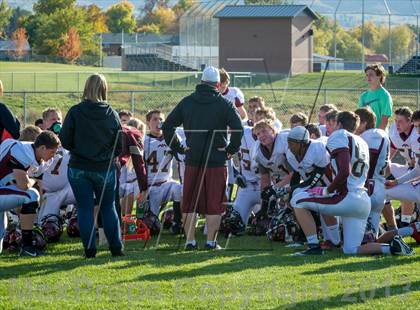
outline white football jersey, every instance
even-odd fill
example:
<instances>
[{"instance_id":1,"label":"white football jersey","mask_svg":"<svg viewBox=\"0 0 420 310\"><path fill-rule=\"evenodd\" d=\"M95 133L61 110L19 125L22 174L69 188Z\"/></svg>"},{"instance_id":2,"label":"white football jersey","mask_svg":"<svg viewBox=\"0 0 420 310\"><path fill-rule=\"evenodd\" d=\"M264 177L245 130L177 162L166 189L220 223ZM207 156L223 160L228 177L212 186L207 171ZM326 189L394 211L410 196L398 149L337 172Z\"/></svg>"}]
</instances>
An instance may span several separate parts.
<instances>
[{"instance_id":1,"label":"white football jersey","mask_svg":"<svg viewBox=\"0 0 420 310\"><path fill-rule=\"evenodd\" d=\"M42 179L42 185L43 189L47 192L55 192L62 189L69 183L67 175L68 165L70 157L70 153L66 150L62 148L60 148L56 155L53 157L51 165L48 168L44 173Z\"/></svg>"},{"instance_id":2,"label":"white football jersey","mask_svg":"<svg viewBox=\"0 0 420 310\"><path fill-rule=\"evenodd\" d=\"M286 130L281 132L276 135L272 152L269 158L264 155L261 148L262 146L259 141L257 142L255 156L255 161L262 166L271 171L273 177L283 177L289 173L287 166L286 154L288 147L288 143L287 138L290 131Z\"/></svg>"},{"instance_id":3,"label":"white football jersey","mask_svg":"<svg viewBox=\"0 0 420 310\"><path fill-rule=\"evenodd\" d=\"M244 126L244 132L241 140L241 144L239 153L240 163L240 172L245 178L248 182L255 183L259 182L260 178L258 171L258 165L255 159L255 155L257 142L257 138L253 135L252 131L252 127Z\"/></svg>"},{"instance_id":4,"label":"white football jersey","mask_svg":"<svg viewBox=\"0 0 420 310\"><path fill-rule=\"evenodd\" d=\"M306 152L302 160L299 162L291 151L288 148L286 155L287 161L294 171L298 172L303 180L306 180L315 168L316 167L324 168L328 165L330 161L330 157L325 145L325 144L320 141L316 140L310 140L310 143Z\"/></svg>"},{"instance_id":5,"label":"white football jersey","mask_svg":"<svg viewBox=\"0 0 420 310\"><path fill-rule=\"evenodd\" d=\"M323 136L327 136L327 132L326 125L319 124L319 128L321 132L322 137Z\"/></svg>"},{"instance_id":6,"label":"white football jersey","mask_svg":"<svg viewBox=\"0 0 420 310\"><path fill-rule=\"evenodd\" d=\"M243 93L239 88L235 87L228 87L224 93L223 92L222 96L237 107L243 106L245 102L244 94Z\"/></svg>"},{"instance_id":7,"label":"white football jersey","mask_svg":"<svg viewBox=\"0 0 420 310\"><path fill-rule=\"evenodd\" d=\"M416 134L412 135L410 141L411 148L413 153L413 157L415 157L415 165L416 163L417 167L420 167L420 136L417 131Z\"/></svg>"},{"instance_id":8,"label":"white football jersey","mask_svg":"<svg viewBox=\"0 0 420 310\"><path fill-rule=\"evenodd\" d=\"M147 170L147 180L149 185L160 183L168 181L172 178L173 171L172 169L173 157L168 146L165 141L163 137L158 138L149 134L145 136L144 147L144 160L146 164Z\"/></svg>"},{"instance_id":9,"label":"white football jersey","mask_svg":"<svg viewBox=\"0 0 420 310\"><path fill-rule=\"evenodd\" d=\"M343 129L341 129L333 132L329 137L327 144L327 148L331 156L331 163L335 177L337 174L337 164L334 155L337 150L344 149L348 150L350 153L350 173L342 191L345 192L351 192L363 189L367 178L369 167L369 148L365 141L360 137L350 133Z\"/></svg>"},{"instance_id":10,"label":"white football jersey","mask_svg":"<svg viewBox=\"0 0 420 310\"><path fill-rule=\"evenodd\" d=\"M416 131L413 127L410 132L410 133L407 137L401 136L399 132L397 130L395 123L393 123L390 127L389 132L389 136L391 143L391 147L397 149L407 162L411 162L413 158L413 156L411 148L411 143L410 141L414 138L412 137L417 135Z\"/></svg>"},{"instance_id":11,"label":"white football jersey","mask_svg":"<svg viewBox=\"0 0 420 310\"><path fill-rule=\"evenodd\" d=\"M11 139L7 139L0 144L0 186L3 186L14 181L13 169L19 169L27 171L29 175L36 177L40 176L48 167L50 162L46 163L44 162L38 163L35 157L35 150L32 142L23 142Z\"/></svg>"},{"instance_id":12,"label":"white football jersey","mask_svg":"<svg viewBox=\"0 0 420 310\"><path fill-rule=\"evenodd\" d=\"M385 131L383 130L374 128L367 130L360 135L367 144L369 148L370 158L372 161L372 158L377 156L377 161L371 164L369 168L369 173L368 177L377 180L381 182L385 182L385 172L389 162L390 141Z\"/></svg>"}]
</instances>

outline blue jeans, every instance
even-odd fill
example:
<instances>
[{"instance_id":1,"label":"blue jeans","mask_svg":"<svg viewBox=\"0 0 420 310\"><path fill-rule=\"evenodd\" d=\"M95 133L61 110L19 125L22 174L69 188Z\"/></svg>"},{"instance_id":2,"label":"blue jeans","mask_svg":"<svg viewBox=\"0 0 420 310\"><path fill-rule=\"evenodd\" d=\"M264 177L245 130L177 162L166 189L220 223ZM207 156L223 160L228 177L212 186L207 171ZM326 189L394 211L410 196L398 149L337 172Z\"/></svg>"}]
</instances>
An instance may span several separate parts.
<instances>
[{"instance_id":1,"label":"blue jeans","mask_svg":"<svg viewBox=\"0 0 420 310\"><path fill-rule=\"evenodd\" d=\"M77 203L78 223L79 225L81 238L85 249L96 249L96 234L94 226L94 193L98 204L101 203L99 211L102 220L104 231L110 247L115 249L122 248L120 225L115 206L116 174L114 168L109 171L108 178L106 171L97 172L87 171L68 167L68 178Z\"/></svg>"}]
</instances>

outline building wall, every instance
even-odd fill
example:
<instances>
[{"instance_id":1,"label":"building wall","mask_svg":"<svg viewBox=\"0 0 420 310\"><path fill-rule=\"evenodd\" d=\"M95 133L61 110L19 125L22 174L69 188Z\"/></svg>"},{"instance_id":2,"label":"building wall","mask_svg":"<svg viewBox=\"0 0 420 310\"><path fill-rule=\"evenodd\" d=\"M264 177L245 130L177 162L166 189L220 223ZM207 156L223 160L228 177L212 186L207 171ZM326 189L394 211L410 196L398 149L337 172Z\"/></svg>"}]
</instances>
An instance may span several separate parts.
<instances>
[{"instance_id":1,"label":"building wall","mask_svg":"<svg viewBox=\"0 0 420 310\"><path fill-rule=\"evenodd\" d=\"M243 71L258 72L265 72L263 61L228 61L227 58L264 58L270 73L289 73L291 66L291 57L292 53L291 42L291 19L267 18L236 18L234 19L222 18L219 25L219 66L224 68L229 71L234 71L239 72Z\"/></svg>"},{"instance_id":2,"label":"building wall","mask_svg":"<svg viewBox=\"0 0 420 310\"><path fill-rule=\"evenodd\" d=\"M312 23L312 18L306 15L295 17L292 21L292 74L312 72L312 68L313 66L312 62L313 44L313 36L309 35Z\"/></svg>"}]
</instances>

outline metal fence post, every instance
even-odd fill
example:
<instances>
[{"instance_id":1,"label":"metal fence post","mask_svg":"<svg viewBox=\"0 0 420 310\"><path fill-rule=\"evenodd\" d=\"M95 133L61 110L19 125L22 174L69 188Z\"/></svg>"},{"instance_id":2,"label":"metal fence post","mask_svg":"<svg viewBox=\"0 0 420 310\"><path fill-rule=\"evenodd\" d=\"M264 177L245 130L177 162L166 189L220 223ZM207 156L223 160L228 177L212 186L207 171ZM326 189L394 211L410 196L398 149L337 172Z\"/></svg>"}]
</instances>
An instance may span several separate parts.
<instances>
[{"instance_id":1,"label":"metal fence post","mask_svg":"<svg viewBox=\"0 0 420 310\"><path fill-rule=\"evenodd\" d=\"M77 75L77 91L80 92L80 72L78 72Z\"/></svg>"},{"instance_id":2,"label":"metal fence post","mask_svg":"<svg viewBox=\"0 0 420 310\"><path fill-rule=\"evenodd\" d=\"M419 99L420 83L420 79L417 79L417 85L416 100L416 110L419 110L420 108L419 103Z\"/></svg>"},{"instance_id":3,"label":"metal fence post","mask_svg":"<svg viewBox=\"0 0 420 310\"><path fill-rule=\"evenodd\" d=\"M134 117L135 107L135 96L133 90L131 93L131 111Z\"/></svg>"},{"instance_id":4,"label":"metal fence post","mask_svg":"<svg viewBox=\"0 0 420 310\"><path fill-rule=\"evenodd\" d=\"M58 91L58 72L56 72L56 91Z\"/></svg>"},{"instance_id":5,"label":"metal fence post","mask_svg":"<svg viewBox=\"0 0 420 310\"><path fill-rule=\"evenodd\" d=\"M36 91L36 72L34 72L34 91Z\"/></svg>"},{"instance_id":6,"label":"metal fence post","mask_svg":"<svg viewBox=\"0 0 420 310\"><path fill-rule=\"evenodd\" d=\"M23 102L24 116L23 114L24 118L24 125L26 128L27 120L27 95L25 91L23 94Z\"/></svg>"},{"instance_id":7,"label":"metal fence post","mask_svg":"<svg viewBox=\"0 0 420 310\"><path fill-rule=\"evenodd\" d=\"M11 76L11 82L12 86L11 84L11 90L14 91L14 74L12 71Z\"/></svg>"}]
</instances>

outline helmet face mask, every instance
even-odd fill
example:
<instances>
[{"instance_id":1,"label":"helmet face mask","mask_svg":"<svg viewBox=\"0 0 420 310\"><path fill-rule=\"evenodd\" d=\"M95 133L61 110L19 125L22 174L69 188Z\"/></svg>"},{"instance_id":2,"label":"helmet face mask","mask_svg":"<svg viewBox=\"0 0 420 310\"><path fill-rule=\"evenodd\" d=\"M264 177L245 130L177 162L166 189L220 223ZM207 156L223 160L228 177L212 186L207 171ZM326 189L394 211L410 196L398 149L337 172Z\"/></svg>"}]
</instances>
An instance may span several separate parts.
<instances>
[{"instance_id":1,"label":"helmet face mask","mask_svg":"<svg viewBox=\"0 0 420 310\"><path fill-rule=\"evenodd\" d=\"M246 226L245 225L242 220L241 216L238 211L234 210L232 206L229 206L226 211L224 215L222 216L220 228L219 230L223 233L226 238L230 235L242 235L245 231Z\"/></svg>"},{"instance_id":2,"label":"helmet face mask","mask_svg":"<svg viewBox=\"0 0 420 310\"><path fill-rule=\"evenodd\" d=\"M41 219L41 227L44 235L48 243L49 242L50 243L59 241L63 231L63 220L61 217L54 214L50 214L48 215L47 215Z\"/></svg>"}]
</instances>

